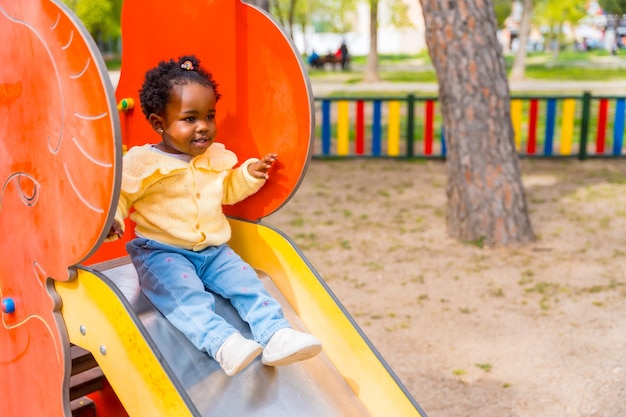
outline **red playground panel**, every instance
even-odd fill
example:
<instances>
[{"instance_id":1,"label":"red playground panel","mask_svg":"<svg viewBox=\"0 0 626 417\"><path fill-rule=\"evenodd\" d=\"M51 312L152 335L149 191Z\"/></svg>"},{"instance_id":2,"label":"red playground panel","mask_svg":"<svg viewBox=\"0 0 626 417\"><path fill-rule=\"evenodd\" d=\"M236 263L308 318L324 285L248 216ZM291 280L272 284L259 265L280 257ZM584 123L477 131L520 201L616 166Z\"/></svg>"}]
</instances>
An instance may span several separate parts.
<instances>
[{"instance_id":1,"label":"red playground panel","mask_svg":"<svg viewBox=\"0 0 626 417\"><path fill-rule=\"evenodd\" d=\"M0 62L0 137L2 142L0 224L3 237L0 243L0 298L2 302L0 337L1 397L3 414L17 416L68 416L69 403L64 385L68 380L68 342L64 325L59 313L60 301L52 289L52 280L66 281L71 277L68 267L86 259L101 242L104 230L109 227L111 206L117 198L116 172L121 161L118 149L119 125L112 89L104 64L94 43L73 14L66 7L49 0L0 0Z\"/></svg>"},{"instance_id":2,"label":"red playground panel","mask_svg":"<svg viewBox=\"0 0 626 417\"><path fill-rule=\"evenodd\" d=\"M240 162L252 157L259 157L269 152L278 152L279 159L270 172L271 180L257 193L236 205L223 208L228 215L238 218L256 221L274 212L289 200L302 180L311 154L314 126L314 115L312 93L297 51L273 20L262 11L238 1L229 0L213 1L182 0L174 3L168 0L124 2L122 13L123 54L120 78L116 93L118 103L132 98L134 107L120 114L123 144L128 148L160 140L150 127L140 109L138 92L141 86L145 72L161 61L193 53L199 57L203 66L213 73L222 96L217 106L218 133L216 140L237 154ZM125 238L112 244L105 244L90 263L126 255L124 245L132 235L126 233ZM167 30L147 26L145 22L167 22Z\"/></svg>"}]
</instances>

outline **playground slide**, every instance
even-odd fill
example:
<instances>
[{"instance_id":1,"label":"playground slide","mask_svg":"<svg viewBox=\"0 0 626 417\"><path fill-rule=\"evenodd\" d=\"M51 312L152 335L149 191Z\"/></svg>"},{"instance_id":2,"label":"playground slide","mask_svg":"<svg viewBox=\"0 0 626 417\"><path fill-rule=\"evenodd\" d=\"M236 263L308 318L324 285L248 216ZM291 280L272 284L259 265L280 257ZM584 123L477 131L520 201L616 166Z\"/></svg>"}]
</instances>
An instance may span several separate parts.
<instances>
[{"instance_id":1,"label":"playground slide","mask_svg":"<svg viewBox=\"0 0 626 417\"><path fill-rule=\"evenodd\" d=\"M3 232L0 269L0 395L5 415L63 417L70 416L71 343L91 351L111 388L98 392L97 415L104 417L267 416L424 416L422 410L294 245L279 232L260 223L261 219L282 207L297 189L309 161L314 120L310 87L298 55L276 24L258 9L234 0L138 0L124 2L122 17L124 38L121 77L114 99L105 66L95 44L75 16L57 0L0 0L0 33L6 41L0 48L0 58L12 64L0 68L0 139L4 151L0 171L4 184L0 204L0 228ZM257 270L270 291L281 301L290 322L315 334L325 346L322 354L311 360L281 368L264 367L258 360L236 377L227 377L212 359L192 346L148 303L139 290L133 268L124 258L124 241L104 244L120 189L122 149L143 143L153 136L141 113L133 108L144 71L160 59L176 56L193 51L213 69L223 95L218 112L220 139L242 159L277 150L281 156L263 190L239 204L224 208L231 217L233 236L231 246ZM250 332L225 301L219 311L237 323L244 333ZM146 22L168 22L168 30L146 30ZM218 33L221 42L206 42Z\"/></svg>"},{"instance_id":2,"label":"playground slide","mask_svg":"<svg viewBox=\"0 0 626 417\"><path fill-rule=\"evenodd\" d=\"M92 352L130 416L318 416L322 417L345 416L424 416L423 412L310 266L288 239L278 231L260 224L237 220L231 220L235 236L246 237L239 241L235 238L231 244L256 270L271 294L281 301L287 317L295 327L313 332L324 344L324 352L314 359L285 367L274 368L262 366L259 359L235 378L226 376L217 363L204 353L199 351L151 305L139 290L134 269L124 258L116 264L100 265L95 268L79 268L76 281L56 283L56 289L64 301L62 312L68 326L70 341ZM244 335L250 335L249 328L240 319L228 302L218 297L217 311L235 324Z\"/></svg>"}]
</instances>

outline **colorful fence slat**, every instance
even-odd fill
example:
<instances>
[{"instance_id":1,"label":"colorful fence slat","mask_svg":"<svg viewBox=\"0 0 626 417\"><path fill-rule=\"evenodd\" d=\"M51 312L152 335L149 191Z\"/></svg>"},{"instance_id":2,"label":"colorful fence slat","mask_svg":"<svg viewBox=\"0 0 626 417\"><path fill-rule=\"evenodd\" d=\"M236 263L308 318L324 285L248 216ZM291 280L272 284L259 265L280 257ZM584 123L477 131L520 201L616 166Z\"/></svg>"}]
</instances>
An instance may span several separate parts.
<instances>
[{"instance_id":1,"label":"colorful fence slat","mask_svg":"<svg viewBox=\"0 0 626 417\"><path fill-rule=\"evenodd\" d=\"M616 99L616 105L613 135L613 145L612 154L615 156L620 155L623 146L624 134L624 120L626 108L626 102L624 98Z\"/></svg>"},{"instance_id":2,"label":"colorful fence slat","mask_svg":"<svg viewBox=\"0 0 626 417\"><path fill-rule=\"evenodd\" d=\"M560 143L560 155L568 155L572 154L572 147L574 127L574 123L576 103L575 99L568 98L563 100L563 102L561 132Z\"/></svg>"},{"instance_id":3,"label":"colorful fence slat","mask_svg":"<svg viewBox=\"0 0 626 417\"><path fill-rule=\"evenodd\" d=\"M539 104L537 99L530 99L529 115L528 130L527 149L526 151L528 155L534 155L536 151L537 135L537 124Z\"/></svg>"},{"instance_id":4,"label":"colorful fence slat","mask_svg":"<svg viewBox=\"0 0 626 417\"><path fill-rule=\"evenodd\" d=\"M360 156L364 154L365 145L364 128L364 122L365 118L364 113L364 101L359 99L356 103L356 107L355 146L355 154Z\"/></svg>"},{"instance_id":5,"label":"colorful fence slat","mask_svg":"<svg viewBox=\"0 0 626 417\"><path fill-rule=\"evenodd\" d=\"M349 142L349 101L337 101L337 156L348 156L350 151Z\"/></svg>"},{"instance_id":6,"label":"colorful fence slat","mask_svg":"<svg viewBox=\"0 0 626 417\"><path fill-rule=\"evenodd\" d=\"M330 100L322 100L322 121L321 132L322 150L322 154L326 156L331 154L330 150L331 146L331 129L330 110L331 104Z\"/></svg>"},{"instance_id":7,"label":"colorful fence slat","mask_svg":"<svg viewBox=\"0 0 626 417\"><path fill-rule=\"evenodd\" d=\"M546 107L547 107L545 127L544 148L544 155L548 156L552 156L553 150L554 132L555 128L556 110L556 99L551 98L547 100Z\"/></svg>"},{"instance_id":8,"label":"colorful fence slat","mask_svg":"<svg viewBox=\"0 0 626 417\"><path fill-rule=\"evenodd\" d=\"M427 100L425 103L425 110L424 133L424 154L427 156L431 156L433 153L434 127L434 112L435 104L434 100Z\"/></svg>"},{"instance_id":9,"label":"colorful fence slat","mask_svg":"<svg viewBox=\"0 0 626 417\"><path fill-rule=\"evenodd\" d=\"M395 100L388 103L388 120L387 143L387 156L398 156L400 152L400 102Z\"/></svg>"},{"instance_id":10,"label":"colorful fence slat","mask_svg":"<svg viewBox=\"0 0 626 417\"><path fill-rule=\"evenodd\" d=\"M371 150L373 156L381 156L382 125L381 120L382 111L381 110L382 104L381 100L373 100L373 112L372 135L372 152Z\"/></svg>"},{"instance_id":11,"label":"colorful fence slat","mask_svg":"<svg viewBox=\"0 0 626 417\"><path fill-rule=\"evenodd\" d=\"M596 135L596 148L595 150L596 154L603 154L605 151L606 131L607 127L608 99L602 99L599 101L598 110L597 128Z\"/></svg>"},{"instance_id":12,"label":"colorful fence slat","mask_svg":"<svg viewBox=\"0 0 626 417\"><path fill-rule=\"evenodd\" d=\"M515 148L519 151L521 148L521 131L522 115L523 103L521 99L513 99L510 104L511 110L511 120L514 132L514 136Z\"/></svg>"},{"instance_id":13,"label":"colorful fence slat","mask_svg":"<svg viewBox=\"0 0 626 417\"><path fill-rule=\"evenodd\" d=\"M441 131L441 153L445 158L446 152L446 144L444 128L442 126Z\"/></svg>"}]
</instances>

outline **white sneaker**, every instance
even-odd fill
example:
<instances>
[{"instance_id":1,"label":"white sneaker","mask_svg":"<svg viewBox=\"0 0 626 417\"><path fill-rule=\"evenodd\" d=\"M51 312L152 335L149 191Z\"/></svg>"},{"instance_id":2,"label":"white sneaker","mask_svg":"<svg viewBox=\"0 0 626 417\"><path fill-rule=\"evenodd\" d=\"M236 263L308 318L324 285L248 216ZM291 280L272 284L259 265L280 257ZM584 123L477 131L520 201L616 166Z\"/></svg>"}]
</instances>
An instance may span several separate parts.
<instances>
[{"instance_id":1,"label":"white sneaker","mask_svg":"<svg viewBox=\"0 0 626 417\"><path fill-rule=\"evenodd\" d=\"M312 335L294 330L290 328L283 328L274 333L263 350L262 363L268 366L280 366L287 365L314 357L321 352L322 348L321 343Z\"/></svg>"},{"instance_id":2,"label":"white sneaker","mask_svg":"<svg viewBox=\"0 0 626 417\"><path fill-rule=\"evenodd\" d=\"M261 353L262 349L261 345L251 340L245 338L239 333L235 333L228 337L218 350L215 358L227 375L232 376L238 373L246 367Z\"/></svg>"}]
</instances>

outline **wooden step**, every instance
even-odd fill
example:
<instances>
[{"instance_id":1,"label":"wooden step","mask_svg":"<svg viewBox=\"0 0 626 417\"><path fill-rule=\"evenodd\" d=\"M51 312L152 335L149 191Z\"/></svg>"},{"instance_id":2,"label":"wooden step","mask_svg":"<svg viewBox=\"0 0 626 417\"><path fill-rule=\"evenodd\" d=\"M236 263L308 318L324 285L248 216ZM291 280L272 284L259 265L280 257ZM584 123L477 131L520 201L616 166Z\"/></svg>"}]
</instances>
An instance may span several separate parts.
<instances>
[{"instance_id":1,"label":"wooden step","mask_svg":"<svg viewBox=\"0 0 626 417\"><path fill-rule=\"evenodd\" d=\"M97 362L91 353L85 349L75 345L71 345L70 349L71 351L72 368L71 375L73 375L98 366Z\"/></svg>"},{"instance_id":2,"label":"wooden step","mask_svg":"<svg viewBox=\"0 0 626 417\"><path fill-rule=\"evenodd\" d=\"M89 398L83 395L82 397L75 399L70 402L70 408L72 413L72 417L96 417L96 407L94 401Z\"/></svg>"},{"instance_id":3,"label":"wooden step","mask_svg":"<svg viewBox=\"0 0 626 417\"><path fill-rule=\"evenodd\" d=\"M70 401L102 389L103 387L104 375L102 371L99 367L96 367L73 375L70 379Z\"/></svg>"},{"instance_id":4,"label":"wooden step","mask_svg":"<svg viewBox=\"0 0 626 417\"><path fill-rule=\"evenodd\" d=\"M74 402L83 399L84 403L88 404L91 400L88 399L84 400L83 397L91 393L102 389L105 377L92 354L87 350L75 345L71 345L70 349L71 353L72 367L70 381L70 401Z\"/></svg>"}]
</instances>

